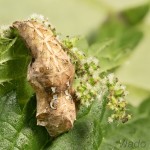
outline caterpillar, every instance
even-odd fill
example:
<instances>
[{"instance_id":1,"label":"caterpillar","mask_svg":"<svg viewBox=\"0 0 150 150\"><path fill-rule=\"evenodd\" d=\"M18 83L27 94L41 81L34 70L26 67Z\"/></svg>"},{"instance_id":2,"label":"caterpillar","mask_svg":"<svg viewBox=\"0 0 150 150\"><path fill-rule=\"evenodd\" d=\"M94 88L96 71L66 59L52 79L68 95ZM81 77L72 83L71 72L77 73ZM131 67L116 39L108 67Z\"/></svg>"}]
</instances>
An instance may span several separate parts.
<instances>
[{"instance_id":1,"label":"caterpillar","mask_svg":"<svg viewBox=\"0 0 150 150\"><path fill-rule=\"evenodd\" d=\"M74 120L76 119L76 114L75 103L72 96L72 85L74 77L75 69L68 56L54 34L51 29L47 28L44 24L35 20L29 20L25 21L17 21L13 23L13 28L18 31L18 32L21 37L25 42L31 53L32 59L28 66L27 79L35 91L36 95L37 103L37 113L36 111L37 125L46 127L49 134L54 137L60 134L69 130L73 127Z\"/></svg>"}]
</instances>

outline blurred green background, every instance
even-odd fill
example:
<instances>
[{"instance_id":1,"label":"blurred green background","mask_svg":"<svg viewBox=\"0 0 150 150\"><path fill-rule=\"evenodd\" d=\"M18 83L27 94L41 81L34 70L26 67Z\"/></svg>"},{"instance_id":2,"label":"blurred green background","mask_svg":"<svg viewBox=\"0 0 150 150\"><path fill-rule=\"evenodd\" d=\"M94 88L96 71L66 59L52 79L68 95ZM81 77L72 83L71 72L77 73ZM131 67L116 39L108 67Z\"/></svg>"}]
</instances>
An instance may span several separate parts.
<instances>
[{"instance_id":1,"label":"blurred green background","mask_svg":"<svg viewBox=\"0 0 150 150\"><path fill-rule=\"evenodd\" d=\"M150 86L150 11L146 11L147 7L149 4L149 0L31 0L22 1L18 0L0 0L0 25L10 24L14 21L28 18L33 13L41 14L49 18L49 20L56 28L58 33L62 33L64 36L69 35L74 36L79 35L83 37L95 32L98 33L100 32L98 31L105 21L108 20L109 16L119 16L120 12L123 12L127 10L134 9L131 13L127 11L126 16L128 16L128 22L132 23L127 27L133 29L133 26L140 30L143 34L142 38L135 48L131 55L122 63L121 67L117 68L116 73L120 80L127 85L130 92L129 100L132 104L137 105L144 99L149 96ZM141 11L144 13L144 17L137 23L135 20L142 14ZM140 9L136 11L136 8L142 7L144 5L144 9ZM117 25L111 28L117 31ZM97 50L98 49L93 49L93 55ZM130 41L130 37L129 35L127 41Z\"/></svg>"}]
</instances>

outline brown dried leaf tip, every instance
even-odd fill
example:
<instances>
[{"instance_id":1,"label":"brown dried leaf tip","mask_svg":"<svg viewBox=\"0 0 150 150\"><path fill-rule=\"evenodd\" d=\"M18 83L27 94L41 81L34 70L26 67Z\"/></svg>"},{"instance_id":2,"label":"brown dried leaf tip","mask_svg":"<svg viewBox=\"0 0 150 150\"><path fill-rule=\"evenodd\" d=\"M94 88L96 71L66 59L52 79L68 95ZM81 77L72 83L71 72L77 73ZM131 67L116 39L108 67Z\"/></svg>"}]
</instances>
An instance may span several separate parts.
<instances>
[{"instance_id":1,"label":"brown dried leaf tip","mask_svg":"<svg viewBox=\"0 0 150 150\"><path fill-rule=\"evenodd\" d=\"M13 27L17 29L20 35L26 43L27 47L31 50L32 60L28 67L27 79L30 82L36 93L37 101L37 115L36 113L37 121L37 125L45 126L47 130L51 136L56 136L62 133L67 131L73 127L74 120L76 119L76 115L75 104L73 100L71 95L73 78L74 78L74 67L70 61L70 60L66 53L63 49L61 45L57 40L52 31L45 26L41 23L34 20L27 20L29 21L15 22L13 23Z\"/></svg>"}]
</instances>

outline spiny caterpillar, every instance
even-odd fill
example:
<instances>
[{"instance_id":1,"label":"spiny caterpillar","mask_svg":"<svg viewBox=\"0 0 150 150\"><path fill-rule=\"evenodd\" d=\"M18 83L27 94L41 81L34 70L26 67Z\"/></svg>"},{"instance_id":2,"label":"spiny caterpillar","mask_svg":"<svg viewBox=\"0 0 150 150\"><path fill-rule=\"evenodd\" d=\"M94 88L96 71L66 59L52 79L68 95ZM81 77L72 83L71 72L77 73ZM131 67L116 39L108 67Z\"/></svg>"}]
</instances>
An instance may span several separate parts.
<instances>
[{"instance_id":1,"label":"spiny caterpillar","mask_svg":"<svg viewBox=\"0 0 150 150\"><path fill-rule=\"evenodd\" d=\"M27 47L31 50L32 60L28 67L27 78L36 92L37 104L37 111L36 115L37 119L37 125L45 126L47 130L51 136L56 136L72 128L74 120L76 119L76 112L74 100L72 98L72 84L74 76L74 67L70 61L70 60L66 53L63 49L61 45L56 38L52 31L45 26L41 23L35 20L27 20L29 21L14 22L12 26L18 30L20 35L26 43Z\"/></svg>"}]
</instances>

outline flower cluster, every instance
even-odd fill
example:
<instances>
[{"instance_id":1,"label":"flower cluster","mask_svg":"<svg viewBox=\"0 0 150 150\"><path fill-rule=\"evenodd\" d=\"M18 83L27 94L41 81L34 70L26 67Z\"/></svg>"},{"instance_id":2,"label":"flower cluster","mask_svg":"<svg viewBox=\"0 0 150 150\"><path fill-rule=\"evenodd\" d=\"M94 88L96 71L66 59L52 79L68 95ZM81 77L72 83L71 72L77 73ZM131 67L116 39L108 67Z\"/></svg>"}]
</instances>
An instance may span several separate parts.
<instances>
[{"instance_id":1,"label":"flower cluster","mask_svg":"<svg viewBox=\"0 0 150 150\"><path fill-rule=\"evenodd\" d=\"M96 99L98 94L100 90L100 72L98 64L98 60L96 58L90 57L86 59L84 59L81 61L80 70L79 68L76 72L76 77L78 80L78 84L76 86L76 94L80 100L81 102L81 104L86 104L84 105L88 106L90 105L92 101Z\"/></svg>"},{"instance_id":2,"label":"flower cluster","mask_svg":"<svg viewBox=\"0 0 150 150\"><path fill-rule=\"evenodd\" d=\"M126 107L127 103L125 99L125 97L128 93L124 85L121 85L117 78L115 78L114 74L110 74L108 75L103 78L99 75L101 74L99 65L99 61L94 57L86 57L84 53L81 51L77 49L79 48L74 47L74 43L76 42L77 38L71 38L73 39L66 38L63 42L62 40L63 45L67 48L67 52L70 57L72 62L75 66L76 69L75 74L75 84L74 86L76 93L78 99L82 105L89 106L94 99L101 99L103 95L106 95L108 101L107 106L112 112L111 116L108 119L109 124L115 120L120 120L123 122L125 122L131 118L131 115L127 114L126 111Z\"/></svg>"},{"instance_id":3,"label":"flower cluster","mask_svg":"<svg viewBox=\"0 0 150 150\"><path fill-rule=\"evenodd\" d=\"M107 97L108 101L107 106L109 109L113 111L113 112L109 118L108 117L108 122L110 123L114 121L115 120L120 120L124 123L130 119L131 117L131 115L127 114L126 111L126 107L127 103L125 99L125 97L128 93L128 91L126 91L126 87L119 82L118 80L119 79L115 77L114 74L110 74L103 79L103 83L107 88L108 93Z\"/></svg>"}]
</instances>

